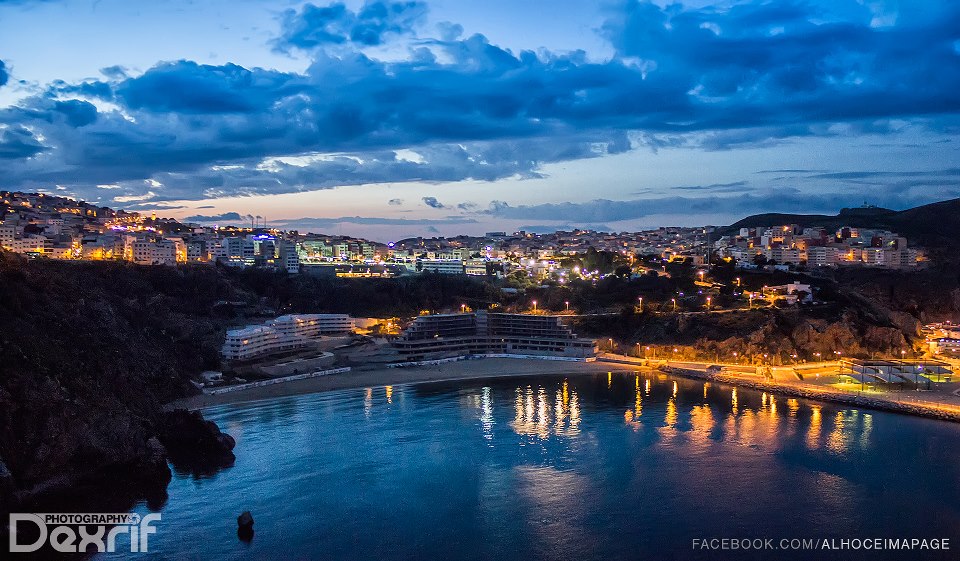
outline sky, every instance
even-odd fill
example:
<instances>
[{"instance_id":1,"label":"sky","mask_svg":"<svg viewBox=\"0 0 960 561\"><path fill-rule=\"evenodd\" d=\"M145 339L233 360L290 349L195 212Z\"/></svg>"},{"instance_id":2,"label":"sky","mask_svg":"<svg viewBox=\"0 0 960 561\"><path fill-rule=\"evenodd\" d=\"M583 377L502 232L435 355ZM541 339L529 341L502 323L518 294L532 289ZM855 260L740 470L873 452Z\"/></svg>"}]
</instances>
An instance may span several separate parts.
<instances>
[{"instance_id":1,"label":"sky","mask_svg":"<svg viewBox=\"0 0 960 561\"><path fill-rule=\"evenodd\" d=\"M587 228L617 232L672 225L721 225L758 212L834 213L843 207L867 204L899 209L960 196L960 4L946 0L808 0L719 2L436 0L312 2L245 0L0 0L0 189L55 193L109 206L209 224L248 223L255 217L277 227L390 241L406 237Z\"/></svg>"}]
</instances>

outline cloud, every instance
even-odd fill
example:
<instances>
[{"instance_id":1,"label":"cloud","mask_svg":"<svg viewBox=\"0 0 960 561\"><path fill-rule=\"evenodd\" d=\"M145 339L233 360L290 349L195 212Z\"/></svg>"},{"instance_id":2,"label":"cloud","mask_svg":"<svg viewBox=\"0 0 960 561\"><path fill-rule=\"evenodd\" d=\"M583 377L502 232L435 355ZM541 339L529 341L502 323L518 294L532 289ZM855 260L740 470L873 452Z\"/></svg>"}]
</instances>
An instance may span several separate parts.
<instances>
[{"instance_id":1,"label":"cloud","mask_svg":"<svg viewBox=\"0 0 960 561\"><path fill-rule=\"evenodd\" d=\"M676 186L671 189L685 191L708 191L716 193L724 193L735 192L739 193L751 190L747 182L742 180L740 181L725 183L718 183L706 185L680 186Z\"/></svg>"},{"instance_id":2,"label":"cloud","mask_svg":"<svg viewBox=\"0 0 960 561\"><path fill-rule=\"evenodd\" d=\"M422 200L423 203L431 208L440 209L447 208L441 203L440 203L436 197L429 196L427 197L423 197Z\"/></svg>"},{"instance_id":3,"label":"cloud","mask_svg":"<svg viewBox=\"0 0 960 561\"><path fill-rule=\"evenodd\" d=\"M906 178L938 176L947 177L960 177L960 168L949 168L940 170L915 170L881 171L872 170L825 173L808 176L813 179L832 179L847 180L860 179L883 178Z\"/></svg>"},{"instance_id":4,"label":"cloud","mask_svg":"<svg viewBox=\"0 0 960 561\"><path fill-rule=\"evenodd\" d=\"M393 198L388 201L388 205L393 206L400 206L403 204L403 200L399 198Z\"/></svg>"},{"instance_id":5,"label":"cloud","mask_svg":"<svg viewBox=\"0 0 960 561\"><path fill-rule=\"evenodd\" d=\"M476 224L476 219L461 217L449 217L441 219L411 219L387 217L366 217L355 216L351 217L342 217L330 218L308 217L271 221L271 225L276 225L288 229L300 229L304 230L315 229L329 229L345 224L365 226L397 226L418 227L422 228L449 225Z\"/></svg>"},{"instance_id":6,"label":"cloud","mask_svg":"<svg viewBox=\"0 0 960 561\"><path fill-rule=\"evenodd\" d=\"M4 61L0 60L0 87L4 86L8 82L9 78L9 71L5 65Z\"/></svg>"},{"instance_id":7,"label":"cloud","mask_svg":"<svg viewBox=\"0 0 960 561\"><path fill-rule=\"evenodd\" d=\"M247 216L242 216L236 212L226 212L218 215L197 215L189 216L184 219L185 222L199 222L206 223L227 222L231 221L236 222L247 220Z\"/></svg>"},{"instance_id":8,"label":"cloud","mask_svg":"<svg viewBox=\"0 0 960 561\"><path fill-rule=\"evenodd\" d=\"M538 220L554 223L561 222L574 224L632 221L655 215L713 215L743 216L765 212L810 213L814 212L835 213L841 208L859 206L865 201L863 192L839 193L808 193L792 188L730 196L681 197L677 196L629 200L614 200L600 199L577 203L572 202L511 206L501 201L494 201L486 214L503 219ZM950 189L939 189L934 193L916 194L905 193L901 190L877 191L869 195L870 203L887 208L902 209L951 197L960 197L960 184Z\"/></svg>"},{"instance_id":9,"label":"cloud","mask_svg":"<svg viewBox=\"0 0 960 561\"><path fill-rule=\"evenodd\" d=\"M187 60L161 62L135 77L118 66L103 69L104 81L59 82L0 111L0 150L6 186L26 189L65 185L82 198L96 193L96 184L117 184L125 197L153 191L157 200L190 200L243 195L295 192L369 183L482 181L544 177L544 164L601 157L642 147L724 150L773 145L804 136L898 135L903 121L941 136L960 132L960 69L954 44L960 23L960 7L952 3L902 7L894 24L854 0L825 3L740 3L724 8L658 7L654 4L625 0L601 27L617 54L606 61L589 60L583 52L510 52L478 34L464 37L459 29L443 25L439 37L418 37L404 56L379 61L363 49L400 35L424 32L422 2L371 2L356 10L337 4L304 7L284 15L280 44L309 50L310 64L302 73L230 65L206 65Z\"/></svg>"},{"instance_id":10,"label":"cloud","mask_svg":"<svg viewBox=\"0 0 960 561\"><path fill-rule=\"evenodd\" d=\"M425 17L428 7L421 1L368 1L356 12L337 2L324 6L305 4L299 11L289 10L283 15L281 36L276 42L276 47L283 52L291 48L311 49L329 44L339 44L351 42L367 46L381 45L387 35L410 33Z\"/></svg>"},{"instance_id":11,"label":"cloud","mask_svg":"<svg viewBox=\"0 0 960 561\"><path fill-rule=\"evenodd\" d=\"M144 203L124 204L122 209L129 211L156 211L180 209L187 208L185 205L177 205L164 202L159 203Z\"/></svg>"},{"instance_id":12,"label":"cloud","mask_svg":"<svg viewBox=\"0 0 960 561\"><path fill-rule=\"evenodd\" d=\"M537 224L523 225L517 228L518 231L522 231L543 234L547 234L562 231L568 232L579 229L582 230L590 230L598 232L613 232L616 230L609 226L602 224L578 224L574 225L567 223L561 223L559 224Z\"/></svg>"},{"instance_id":13,"label":"cloud","mask_svg":"<svg viewBox=\"0 0 960 561\"><path fill-rule=\"evenodd\" d=\"M0 160L20 160L34 157L47 149L34 135L30 130L19 126L0 128Z\"/></svg>"}]
</instances>

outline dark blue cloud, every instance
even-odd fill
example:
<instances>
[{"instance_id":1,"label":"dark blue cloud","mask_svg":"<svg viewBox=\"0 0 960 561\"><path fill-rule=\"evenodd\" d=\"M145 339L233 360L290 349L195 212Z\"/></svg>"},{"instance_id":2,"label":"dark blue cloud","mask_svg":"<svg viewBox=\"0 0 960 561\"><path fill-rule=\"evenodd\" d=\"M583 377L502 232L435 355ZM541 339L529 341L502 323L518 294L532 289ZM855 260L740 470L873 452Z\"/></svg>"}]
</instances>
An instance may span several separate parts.
<instances>
[{"instance_id":1,"label":"dark blue cloud","mask_svg":"<svg viewBox=\"0 0 960 561\"><path fill-rule=\"evenodd\" d=\"M885 117L956 112L960 103L952 93L960 84L960 65L953 45L960 27L960 7L950 2L919 2L901 6L897 25L883 26L874 21L879 17L865 3L846 0L820 4L804 2L739 3L728 9L706 8L691 11L674 5L664 8L636 0L629 0L604 26L604 32L623 57L631 57L655 67L649 74L656 79L681 84L691 92L689 116L699 121L698 127L717 127L877 119Z\"/></svg>"},{"instance_id":2,"label":"dark blue cloud","mask_svg":"<svg viewBox=\"0 0 960 561\"><path fill-rule=\"evenodd\" d=\"M9 73L4 62L5 61L0 60L0 87L4 86L8 82L9 78Z\"/></svg>"},{"instance_id":3,"label":"dark blue cloud","mask_svg":"<svg viewBox=\"0 0 960 561\"><path fill-rule=\"evenodd\" d=\"M72 127L82 127L94 123L97 118L97 110L95 106L89 102L77 100L68 100L64 101L56 101L54 105L54 109L65 117L68 125Z\"/></svg>"},{"instance_id":4,"label":"dark blue cloud","mask_svg":"<svg viewBox=\"0 0 960 561\"><path fill-rule=\"evenodd\" d=\"M710 184L706 185L698 185L676 186L671 188L683 191L706 191L716 193L743 192L751 190L746 181L737 181L735 182Z\"/></svg>"},{"instance_id":5,"label":"dark blue cloud","mask_svg":"<svg viewBox=\"0 0 960 561\"><path fill-rule=\"evenodd\" d=\"M245 219L238 212L226 212L225 213L214 215L197 215L189 216L184 219L187 222L200 222L205 223L228 222L228 221L237 222Z\"/></svg>"},{"instance_id":6,"label":"dark blue cloud","mask_svg":"<svg viewBox=\"0 0 960 561\"><path fill-rule=\"evenodd\" d=\"M661 8L647 2L625 1L602 27L617 53L610 61L594 62L583 53L510 52L477 35L461 38L458 30L448 29L441 38L419 38L406 61L380 61L356 49L414 29L423 14L422 3L370 3L355 12L342 5L309 6L285 16L281 44L312 49L309 69L300 73L181 61L163 62L134 77L120 68L104 69L105 81L52 84L49 90L0 111L6 184L23 188L68 185L81 196L96 193L96 184L119 183L121 197L155 192L156 201L298 191L368 183L411 181L441 182L542 176L542 164L603 156L636 148L689 147L712 150L765 146L805 136L896 135L903 120L942 136L960 132L960 58L954 46L960 26L960 8L949 2L902 7L896 25L877 25L870 9L852 0L828 3L741 3L729 8ZM90 99L109 100L119 108L96 111ZM274 157L305 156L306 163L294 165ZM415 162L397 155L402 148L420 155ZM321 48L338 44L335 54Z\"/></svg>"},{"instance_id":7,"label":"dark blue cloud","mask_svg":"<svg viewBox=\"0 0 960 561\"><path fill-rule=\"evenodd\" d=\"M271 224L290 229L330 228L345 224L349 224L369 226L403 226L434 227L440 225L476 224L478 220L471 218L453 216L441 219L416 219L354 216L352 217L320 218L309 217L271 221Z\"/></svg>"},{"instance_id":8,"label":"dark blue cloud","mask_svg":"<svg viewBox=\"0 0 960 561\"><path fill-rule=\"evenodd\" d=\"M502 201L493 201L485 214L500 218L524 220L540 220L554 223L560 221L574 224L631 221L655 215L712 215L741 216L764 212L796 212L798 208L808 212L835 213L839 208L859 206L864 203L865 194L861 191L837 193L810 193L791 188L722 196L684 197L672 196L622 201L602 199L576 203L570 202L512 206ZM943 187L933 192L910 193L901 188L874 191L866 195L869 203L888 208L901 209L960 196L960 183L948 187Z\"/></svg>"},{"instance_id":9,"label":"dark blue cloud","mask_svg":"<svg viewBox=\"0 0 960 561\"><path fill-rule=\"evenodd\" d=\"M290 48L311 49L328 44L339 44L349 42L370 46L381 45L386 35L408 33L423 19L427 11L426 4L418 1L393 2L388 1L373 1L365 3L359 11L355 12L339 2L324 6L305 4L299 11L289 10L283 16L282 35L276 42L278 48L283 51Z\"/></svg>"},{"instance_id":10,"label":"dark blue cloud","mask_svg":"<svg viewBox=\"0 0 960 561\"><path fill-rule=\"evenodd\" d=\"M429 196L422 198L423 203L431 208L440 209L446 208L444 204L440 203L436 197Z\"/></svg>"},{"instance_id":11,"label":"dark blue cloud","mask_svg":"<svg viewBox=\"0 0 960 561\"><path fill-rule=\"evenodd\" d=\"M252 71L234 64L219 66L202 65L189 61L158 64L140 77L126 80L117 87L117 94L129 108L160 112L171 112L189 114L212 114L235 113L248 114L266 111L277 100L296 93L297 88L288 88L289 82L295 78L291 75L258 69Z\"/></svg>"},{"instance_id":12,"label":"dark blue cloud","mask_svg":"<svg viewBox=\"0 0 960 561\"><path fill-rule=\"evenodd\" d=\"M21 127L13 127L0 131L0 160L20 160L34 157L42 152L46 149L34 136L30 131Z\"/></svg>"}]
</instances>

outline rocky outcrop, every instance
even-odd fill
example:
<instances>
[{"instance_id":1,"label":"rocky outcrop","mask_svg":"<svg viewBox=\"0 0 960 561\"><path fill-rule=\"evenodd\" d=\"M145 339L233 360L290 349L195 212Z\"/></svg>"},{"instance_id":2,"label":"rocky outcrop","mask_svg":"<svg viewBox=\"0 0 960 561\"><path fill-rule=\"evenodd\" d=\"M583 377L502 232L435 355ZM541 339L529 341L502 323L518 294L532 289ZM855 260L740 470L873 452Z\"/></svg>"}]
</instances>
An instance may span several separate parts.
<instances>
[{"instance_id":1,"label":"rocky outcrop","mask_svg":"<svg viewBox=\"0 0 960 561\"><path fill-rule=\"evenodd\" d=\"M168 456L176 469L199 475L209 474L234 464L235 457L232 451L236 441L229 435L222 432L214 422L205 420L199 412L177 409L163 414L159 437L166 448Z\"/></svg>"},{"instance_id":2,"label":"rocky outcrop","mask_svg":"<svg viewBox=\"0 0 960 561\"><path fill-rule=\"evenodd\" d=\"M237 518L238 530L238 538L242 541L248 542L253 539L254 531L253 527L254 523L254 520L250 511L245 511Z\"/></svg>"}]
</instances>

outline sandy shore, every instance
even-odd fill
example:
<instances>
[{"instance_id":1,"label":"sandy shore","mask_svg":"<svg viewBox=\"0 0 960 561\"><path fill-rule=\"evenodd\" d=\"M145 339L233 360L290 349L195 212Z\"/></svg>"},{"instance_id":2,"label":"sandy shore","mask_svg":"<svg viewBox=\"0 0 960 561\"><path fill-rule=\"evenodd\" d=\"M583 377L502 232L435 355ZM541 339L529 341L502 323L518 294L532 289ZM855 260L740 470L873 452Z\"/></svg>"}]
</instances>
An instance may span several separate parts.
<instances>
[{"instance_id":1,"label":"sandy shore","mask_svg":"<svg viewBox=\"0 0 960 561\"><path fill-rule=\"evenodd\" d=\"M639 367L599 362L589 363L576 363L555 361L500 358L489 358L480 360L461 361L426 367L361 370L321 377L294 381L256 388L252 388L218 395L198 395L168 404L168 408L200 409L211 406L335 390L428 382L536 375L576 374L636 371Z\"/></svg>"}]
</instances>

